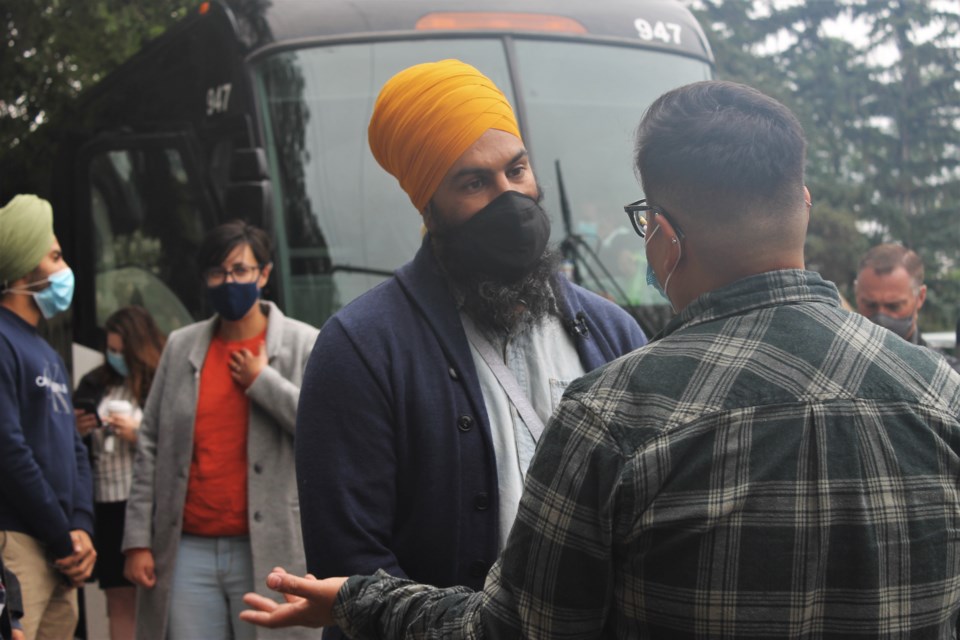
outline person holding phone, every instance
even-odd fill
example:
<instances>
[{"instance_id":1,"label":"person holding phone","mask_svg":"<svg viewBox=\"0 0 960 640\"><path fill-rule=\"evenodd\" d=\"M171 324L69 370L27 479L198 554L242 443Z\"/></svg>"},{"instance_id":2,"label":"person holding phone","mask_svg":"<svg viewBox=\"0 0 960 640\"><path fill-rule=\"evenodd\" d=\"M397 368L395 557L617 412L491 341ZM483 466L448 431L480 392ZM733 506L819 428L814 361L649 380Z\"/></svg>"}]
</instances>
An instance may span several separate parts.
<instances>
[{"instance_id":1,"label":"person holding phone","mask_svg":"<svg viewBox=\"0 0 960 640\"><path fill-rule=\"evenodd\" d=\"M166 339L147 310L137 305L118 309L105 322L106 338L105 363L82 377L74 398L78 431L86 439L92 458L97 559L95 575L106 596L111 640L130 640L134 637L136 588L123 574L125 558L121 550L127 499L130 491L138 433L142 412Z\"/></svg>"}]
</instances>

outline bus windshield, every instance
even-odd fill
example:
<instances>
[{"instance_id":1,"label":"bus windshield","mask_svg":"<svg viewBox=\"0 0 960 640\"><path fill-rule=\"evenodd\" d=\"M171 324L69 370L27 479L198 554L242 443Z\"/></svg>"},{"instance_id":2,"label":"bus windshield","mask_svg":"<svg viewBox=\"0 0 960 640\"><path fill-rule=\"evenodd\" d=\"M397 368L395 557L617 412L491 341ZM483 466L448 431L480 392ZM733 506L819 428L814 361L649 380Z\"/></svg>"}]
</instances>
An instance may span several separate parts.
<instances>
[{"instance_id":1,"label":"bus windshield","mask_svg":"<svg viewBox=\"0 0 960 640\"><path fill-rule=\"evenodd\" d=\"M596 253L608 271L583 284L629 306L665 303L644 284L643 244L634 234L621 206L642 196L632 170L633 132L645 108L668 88L711 77L708 63L678 54L632 46L582 40L515 37L508 41L495 36L455 39L444 38L340 44L285 51L264 58L256 64L256 84L264 116L269 158L280 181L274 188L274 208L281 216L278 259L286 262L284 286L292 315L320 325L331 312L384 279L388 273L412 258L421 241L421 220L395 180L374 161L366 142L367 126L379 88L397 71L417 63L455 57L474 65L492 79L516 108L535 172L545 194L544 206L553 220L552 242L561 243L569 232L582 238L581 246ZM555 165L559 161L571 212L569 230L562 218Z\"/></svg>"}]
</instances>

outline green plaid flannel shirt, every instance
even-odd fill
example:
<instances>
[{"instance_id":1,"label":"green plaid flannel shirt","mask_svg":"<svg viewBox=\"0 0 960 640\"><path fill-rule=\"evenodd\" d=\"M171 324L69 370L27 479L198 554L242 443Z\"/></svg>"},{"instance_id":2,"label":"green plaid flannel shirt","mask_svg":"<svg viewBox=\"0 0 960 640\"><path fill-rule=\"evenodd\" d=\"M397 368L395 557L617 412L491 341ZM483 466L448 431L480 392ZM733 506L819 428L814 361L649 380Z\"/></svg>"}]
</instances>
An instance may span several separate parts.
<instances>
[{"instance_id":1,"label":"green plaid flannel shirt","mask_svg":"<svg viewBox=\"0 0 960 640\"><path fill-rule=\"evenodd\" d=\"M528 475L518 517L499 562L490 571L483 592L431 588L381 574L349 580L339 594L334 616L351 637L464 638L954 638L960 601L960 378L942 358L840 308L835 287L810 271L786 270L750 277L699 298L669 325L660 339L573 383L543 436Z\"/></svg>"}]
</instances>

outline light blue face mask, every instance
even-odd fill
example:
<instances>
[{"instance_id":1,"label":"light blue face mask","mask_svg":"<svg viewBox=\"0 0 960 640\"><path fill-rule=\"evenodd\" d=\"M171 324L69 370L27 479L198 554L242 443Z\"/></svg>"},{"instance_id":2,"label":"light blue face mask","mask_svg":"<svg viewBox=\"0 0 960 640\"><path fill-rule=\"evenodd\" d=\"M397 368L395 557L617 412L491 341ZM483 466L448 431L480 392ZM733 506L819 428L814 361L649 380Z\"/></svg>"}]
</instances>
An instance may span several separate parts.
<instances>
[{"instance_id":1,"label":"light blue face mask","mask_svg":"<svg viewBox=\"0 0 960 640\"><path fill-rule=\"evenodd\" d=\"M665 299L669 302L669 300L664 289L660 284L652 267L649 261L647 261L646 270L646 283L651 286ZM649 236L646 237L644 244L647 245L661 227L658 225Z\"/></svg>"},{"instance_id":2,"label":"light blue face mask","mask_svg":"<svg viewBox=\"0 0 960 640\"><path fill-rule=\"evenodd\" d=\"M35 300L45 318L49 319L62 312L68 310L71 304L75 286L75 276L69 267L48 276L49 286L35 294Z\"/></svg>"},{"instance_id":3,"label":"light blue face mask","mask_svg":"<svg viewBox=\"0 0 960 640\"><path fill-rule=\"evenodd\" d=\"M75 277L71 269L67 267L50 275L46 280L30 283L30 287L49 283L48 287L40 291L35 291L24 288L13 288L5 290L8 292L32 295L44 318L49 319L60 313L69 309L73 296L75 284Z\"/></svg>"},{"instance_id":4,"label":"light blue face mask","mask_svg":"<svg viewBox=\"0 0 960 640\"><path fill-rule=\"evenodd\" d=\"M106 352L106 359L110 367L114 369L117 373L123 377L127 377L129 375L129 371L122 353L118 353L108 349Z\"/></svg>"},{"instance_id":5,"label":"light blue face mask","mask_svg":"<svg viewBox=\"0 0 960 640\"><path fill-rule=\"evenodd\" d=\"M665 299L669 302L669 300L664 289L660 284L650 263L648 261L646 268L646 283L651 286Z\"/></svg>"}]
</instances>

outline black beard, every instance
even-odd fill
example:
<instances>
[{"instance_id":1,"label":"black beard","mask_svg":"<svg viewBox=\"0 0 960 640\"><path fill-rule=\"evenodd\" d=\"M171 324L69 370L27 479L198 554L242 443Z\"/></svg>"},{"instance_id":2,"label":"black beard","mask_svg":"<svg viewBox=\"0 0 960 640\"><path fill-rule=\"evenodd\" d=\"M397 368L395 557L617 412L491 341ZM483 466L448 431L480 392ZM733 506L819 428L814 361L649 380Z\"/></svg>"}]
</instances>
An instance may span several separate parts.
<instances>
[{"instance_id":1,"label":"black beard","mask_svg":"<svg viewBox=\"0 0 960 640\"><path fill-rule=\"evenodd\" d=\"M456 291L462 298L462 308L477 325L498 335L510 337L520 334L551 314L559 314L554 287L560 263L560 254L547 248L528 274L513 282L505 282L490 274L471 269L462 264L455 253L448 251L443 238L431 235L431 244L439 264Z\"/></svg>"}]
</instances>

